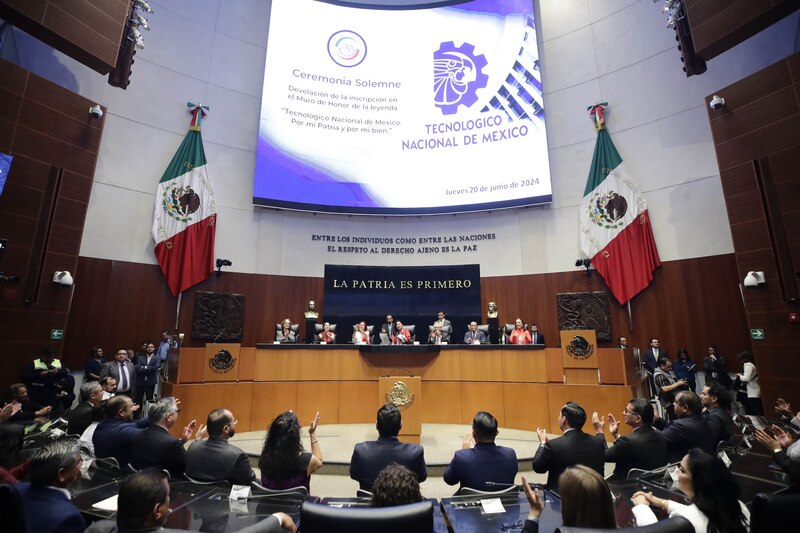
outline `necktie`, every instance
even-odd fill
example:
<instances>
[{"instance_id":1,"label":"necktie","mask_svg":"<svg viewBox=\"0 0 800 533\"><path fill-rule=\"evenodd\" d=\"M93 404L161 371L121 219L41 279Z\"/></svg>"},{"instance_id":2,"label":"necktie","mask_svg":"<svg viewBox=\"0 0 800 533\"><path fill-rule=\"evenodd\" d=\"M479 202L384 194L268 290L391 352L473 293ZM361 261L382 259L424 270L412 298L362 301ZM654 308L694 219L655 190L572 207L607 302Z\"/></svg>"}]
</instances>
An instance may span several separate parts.
<instances>
[{"instance_id":1,"label":"necktie","mask_svg":"<svg viewBox=\"0 0 800 533\"><path fill-rule=\"evenodd\" d=\"M124 391L128 391L128 378L126 369L124 363L119 363L119 369L121 384L120 390Z\"/></svg>"}]
</instances>

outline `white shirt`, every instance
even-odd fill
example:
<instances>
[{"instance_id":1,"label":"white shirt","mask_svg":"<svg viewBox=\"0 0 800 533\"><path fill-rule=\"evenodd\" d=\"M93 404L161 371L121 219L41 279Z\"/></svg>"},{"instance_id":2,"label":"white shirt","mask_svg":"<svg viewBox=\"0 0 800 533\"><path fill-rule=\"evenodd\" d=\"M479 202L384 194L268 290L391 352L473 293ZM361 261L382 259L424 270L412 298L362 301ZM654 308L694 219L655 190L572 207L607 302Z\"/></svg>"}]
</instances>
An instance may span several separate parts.
<instances>
[{"instance_id":1,"label":"white shirt","mask_svg":"<svg viewBox=\"0 0 800 533\"><path fill-rule=\"evenodd\" d=\"M760 387L758 381L758 375L756 367L752 362L745 362L743 366L743 372L740 379L744 383L746 383L747 389L747 398L760 398Z\"/></svg>"},{"instance_id":2,"label":"white shirt","mask_svg":"<svg viewBox=\"0 0 800 533\"><path fill-rule=\"evenodd\" d=\"M694 527L696 533L707 533L708 529L708 518L699 510L695 504L687 505L672 501L668 501L668 511L669 517L677 516L681 516L687 519ZM658 520L651 508L646 504L639 504L634 506L632 510L635 517L637 526L641 526L655 524ZM750 531L750 513L743 503L739 501L742 511L747 523L746 529Z\"/></svg>"}]
</instances>

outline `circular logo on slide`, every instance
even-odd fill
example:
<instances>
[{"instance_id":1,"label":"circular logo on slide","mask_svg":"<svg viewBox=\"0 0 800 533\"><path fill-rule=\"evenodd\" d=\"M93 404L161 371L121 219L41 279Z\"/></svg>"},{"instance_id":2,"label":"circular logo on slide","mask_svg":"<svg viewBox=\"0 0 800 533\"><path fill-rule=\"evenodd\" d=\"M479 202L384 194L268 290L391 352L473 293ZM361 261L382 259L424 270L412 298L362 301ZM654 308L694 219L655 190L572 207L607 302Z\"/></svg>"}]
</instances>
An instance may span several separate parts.
<instances>
[{"instance_id":1,"label":"circular logo on slide","mask_svg":"<svg viewBox=\"0 0 800 533\"><path fill-rule=\"evenodd\" d=\"M359 34L349 30L340 30L331 35L328 41L328 52L332 60L339 65L345 67L353 67L358 65L366 58L367 48L365 41Z\"/></svg>"}]
</instances>

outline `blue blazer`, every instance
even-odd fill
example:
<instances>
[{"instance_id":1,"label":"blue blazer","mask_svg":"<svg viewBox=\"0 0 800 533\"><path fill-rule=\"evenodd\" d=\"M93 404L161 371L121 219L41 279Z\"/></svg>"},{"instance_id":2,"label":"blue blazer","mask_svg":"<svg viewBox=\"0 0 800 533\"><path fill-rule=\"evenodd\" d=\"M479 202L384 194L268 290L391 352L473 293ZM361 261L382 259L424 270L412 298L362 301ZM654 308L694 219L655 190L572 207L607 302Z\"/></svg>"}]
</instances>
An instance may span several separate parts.
<instances>
[{"instance_id":1,"label":"blue blazer","mask_svg":"<svg viewBox=\"0 0 800 533\"><path fill-rule=\"evenodd\" d=\"M146 353L137 356L135 364L136 380L137 387L144 386L155 386L158 382L158 372L160 367L161 361L158 354L154 352L149 365L147 361L148 357Z\"/></svg>"},{"instance_id":2,"label":"blue blazer","mask_svg":"<svg viewBox=\"0 0 800 533\"><path fill-rule=\"evenodd\" d=\"M132 447L132 442L135 436L146 429L149 423L149 419L145 418L135 422L130 422L106 418L99 423L93 435L93 442L96 458L115 457L123 469L131 461Z\"/></svg>"},{"instance_id":3,"label":"blue blazer","mask_svg":"<svg viewBox=\"0 0 800 533\"><path fill-rule=\"evenodd\" d=\"M497 445L493 443L479 443L473 448L458 450L444 473L443 479L449 485L460 483L460 487L468 487L479 490L488 491L497 491L514 484L514 480L518 469L516 453L512 448ZM502 486L487 485L487 481L497 483Z\"/></svg>"},{"instance_id":4,"label":"blue blazer","mask_svg":"<svg viewBox=\"0 0 800 533\"><path fill-rule=\"evenodd\" d=\"M425 463L423 446L417 444L400 442L396 437L381 437L376 441L371 441L359 443L355 446L351 459L350 468L350 477L359 482L361 489L371 491L373 483L380 471L392 462L406 467L416 474L418 482L424 482L427 478L427 469Z\"/></svg>"},{"instance_id":5,"label":"blue blazer","mask_svg":"<svg viewBox=\"0 0 800 533\"><path fill-rule=\"evenodd\" d=\"M86 527L84 520L79 510L74 506L66 495L55 488L35 486L27 482L12 485L19 495L22 503L26 532L35 533L82 533Z\"/></svg>"}]
</instances>

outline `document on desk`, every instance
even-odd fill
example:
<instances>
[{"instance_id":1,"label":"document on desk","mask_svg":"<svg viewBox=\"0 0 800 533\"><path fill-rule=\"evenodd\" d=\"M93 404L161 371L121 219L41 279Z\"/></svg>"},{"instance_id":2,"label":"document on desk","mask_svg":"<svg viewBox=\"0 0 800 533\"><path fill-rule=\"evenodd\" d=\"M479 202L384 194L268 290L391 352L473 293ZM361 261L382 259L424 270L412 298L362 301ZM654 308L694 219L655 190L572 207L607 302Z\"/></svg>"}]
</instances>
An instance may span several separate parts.
<instances>
[{"instance_id":1,"label":"document on desk","mask_svg":"<svg viewBox=\"0 0 800 533\"><path fill-rule=\"evenodd\" d=\"M113 496L95 503L92 506L92 508L103 510L116 512L118 505L117 501L118 499L118 495L113 495Z\"/></svg>"},{"instance_id":2,"label":"document on desk","mask_svg":"<svg viewBox=\"0 0 800 533\"><path fill-rule=\"evenodd\" d=\"M490 499L481 499L481 504L483 513L489 514L506 513L505 509L500 499L501 498L492 498Z\"/></svg>"}]
</instances>

